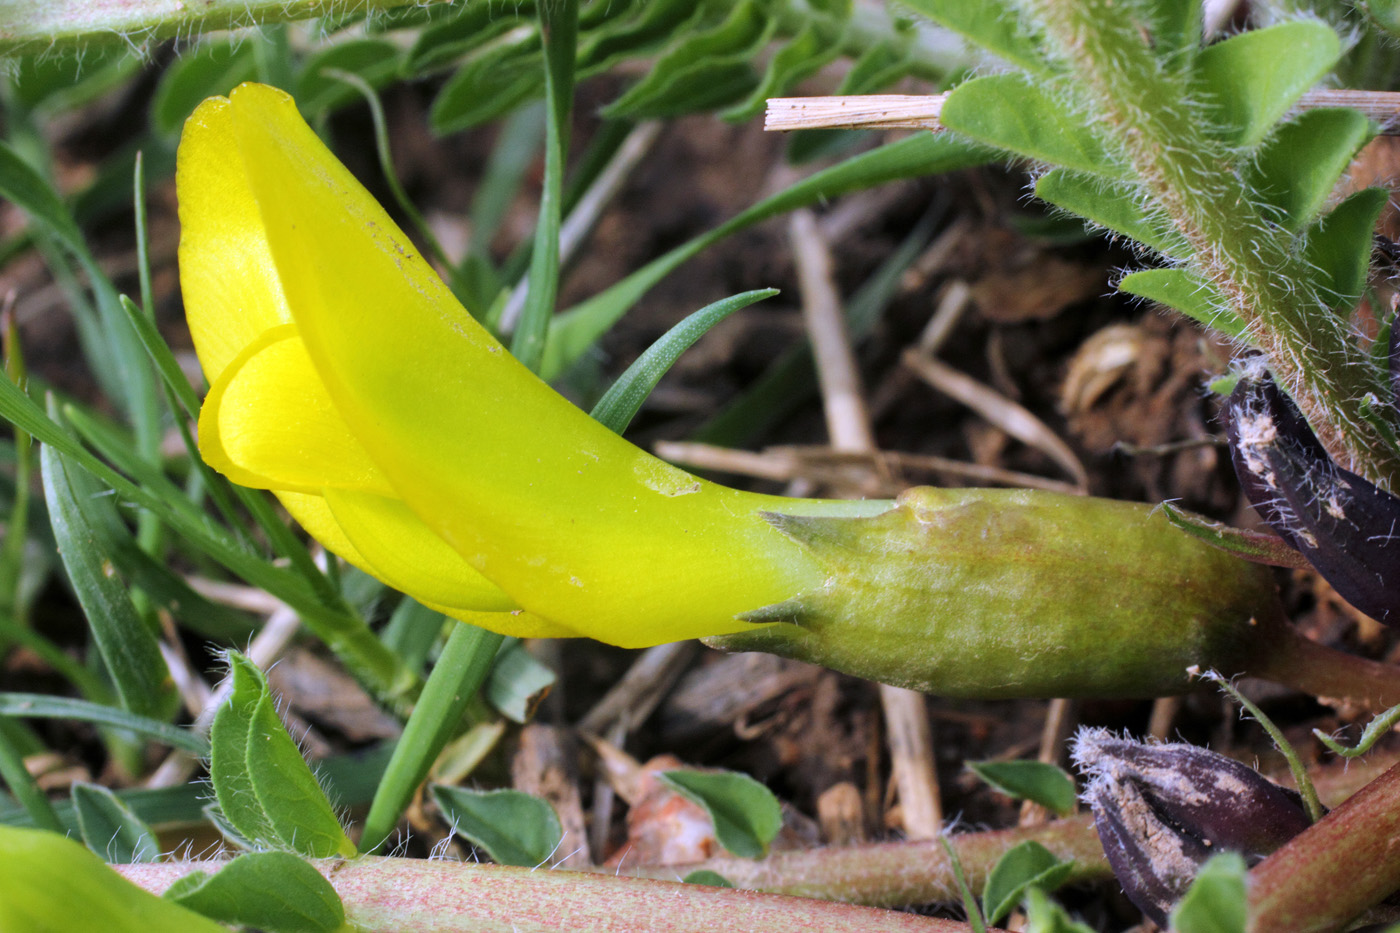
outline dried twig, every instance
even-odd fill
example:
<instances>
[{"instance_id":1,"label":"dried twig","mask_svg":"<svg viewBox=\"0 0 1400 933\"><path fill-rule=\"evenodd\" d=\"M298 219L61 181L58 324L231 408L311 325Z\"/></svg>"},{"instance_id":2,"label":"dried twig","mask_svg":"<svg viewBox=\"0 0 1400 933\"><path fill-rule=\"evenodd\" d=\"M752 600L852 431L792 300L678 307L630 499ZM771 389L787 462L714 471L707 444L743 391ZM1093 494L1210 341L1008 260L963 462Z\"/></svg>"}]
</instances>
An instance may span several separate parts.
<instances>
[{"instance_id":1,"label":"dried twig","mask_svg":"<svg viewBox=\"0 0 1400 933\"><path fill-rule=\"evenodd\" d=\"M914 129L943 130L939 118L946 94L932 95L862 95L769 99L764 128L770 131L785 131L820 128L871 129ZM1303 95L1295 109L1300 110L1336 107L1348 107L1358 110L1377 122L1383 135L1400 135L1400 92L1392 92L1337 89L1312 91Z\"/></svg>"}]
</instances>

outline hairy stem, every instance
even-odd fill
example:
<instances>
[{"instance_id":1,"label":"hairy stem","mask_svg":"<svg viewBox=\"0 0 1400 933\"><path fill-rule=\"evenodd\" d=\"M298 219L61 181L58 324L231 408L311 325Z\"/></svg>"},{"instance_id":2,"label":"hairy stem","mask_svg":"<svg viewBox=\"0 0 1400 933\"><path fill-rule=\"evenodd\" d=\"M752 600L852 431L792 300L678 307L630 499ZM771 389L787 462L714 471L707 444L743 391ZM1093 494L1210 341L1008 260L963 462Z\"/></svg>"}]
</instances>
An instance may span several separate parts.
<instances>
[{"instance_id":1,"label":"hairy stem","mask_svg":"<svg viewBox=\"0 0 1400 933\"><path fill-rule=\"evenodd\" d=\"M444 933L509 933L523 929L547 933L584 933L588 931L647 930L656 933L708 933L715 930L761 930L773 933L805 933L812 930L856 930L892 933L970 933L966 924L903 913L801 898L601 874L540 870L437 860L365 857L349 861L323 860L312 863L330 880L344 904L347 921L364 933L402 933L421 930ZM216 860L114 866L131 881L157 894L191 871L215 872L225 864Z\"/></svg>"},{"instance_id":2,"label":"hairy stem","mask_svg":"<svg viewBox=\"0 0 1400 933\"><path fill-rule=\"evenodd\" d=\"M1400 831L1400 766L1394 767L1250 871L1250 931L1286 930L1299 933L1337 929L1400 887L1400 848L1392 844Z\"/></svg>"},{"instance_id":3,"label":"hairy stem","mask_svg":"<svg viewBox=\"0 0 1400 933\"><path fill-rule=\"evenodd\" d=\"M1400 480L1400 465L1361 411L1367 391L1384 398L1382 373L1351 337L1344 316L1329 308L1323 295L1298 286L1311 278L1291 247L1289 232L1265 219L1253 194L1234 170L1231 150L1207 134L1185 72L1169 67L1153 52L1148 24L1134 16L1138 4L1101 0L1025 0L1044 25L1072 79L1089 100L1099 124L1116 141L1150 194L1190 243L1202 273L1225 295L1231 309L1246 323L1252 341L1266 354L1276 379L1290 392L1328 450L1345 466L1380 483Z\"/></svg>"},{"instance_id":4,"label":"hairy stem","mask_svg":"<svg viewBox=\"0 0 1400 933\"><path fill-rule=\"evenodd\" d=\"M141 0L119 3L95 3L90 0L0 0L0 55L16 55L42 52L50 49L98 43L125 42L132 44L214 30L304 19L329 14L342 15L446 0L198 0Z\"/></svg>"}]
</instances>

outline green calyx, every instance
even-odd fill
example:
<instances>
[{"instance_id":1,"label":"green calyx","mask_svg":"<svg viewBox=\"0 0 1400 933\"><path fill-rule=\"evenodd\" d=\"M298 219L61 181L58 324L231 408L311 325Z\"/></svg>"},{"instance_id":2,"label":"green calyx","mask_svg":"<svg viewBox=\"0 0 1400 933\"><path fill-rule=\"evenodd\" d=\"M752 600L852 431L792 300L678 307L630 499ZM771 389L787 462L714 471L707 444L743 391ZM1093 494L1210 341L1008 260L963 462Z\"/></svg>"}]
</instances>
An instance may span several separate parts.
<instances>
[{"instance_id":1,"label":"green calyx","mask_svg":"<svg viewBox=\"0 0 1400 933\"><path fill-rule=\"evenodd\" d=\"M747 621L772 624L743 633L706 639L707 644L729 650L760 650L809 661L868 678L940 695L988 698L1050 696L1142 697L1182 692L1190 687L1188 667L1239 671L1271 642L1258 628L1279 618L1271 573L1182 534L1150 506L1021 490L939 489L919 486L902 494L890 510L869 518L835 518L766 513L765 518L814 557L828 575L820 587L746 614Z\"/></svg>"}]
</instances>

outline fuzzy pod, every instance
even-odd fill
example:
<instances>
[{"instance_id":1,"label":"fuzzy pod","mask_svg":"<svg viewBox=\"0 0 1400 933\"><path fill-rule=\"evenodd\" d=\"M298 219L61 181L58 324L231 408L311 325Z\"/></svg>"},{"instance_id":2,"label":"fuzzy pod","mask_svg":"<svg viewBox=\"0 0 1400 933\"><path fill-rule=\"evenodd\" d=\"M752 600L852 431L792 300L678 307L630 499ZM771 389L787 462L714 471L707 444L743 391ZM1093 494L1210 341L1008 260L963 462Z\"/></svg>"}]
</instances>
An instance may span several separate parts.
<instances>
[{"instance_id":1,"label":"fuzzy pod","mask_svg":"<svg viewBox=\"0 0 1400 933\"><path fill-rule=\"evenodd\" d=\"M1300 552L1339 594L1353 606L1383 623L1400 622L1400 499L1333 462L1292 401L1269 379L1242 379L1231 396L1227 410L1227 425L1234 468L1247 496L1271 528Z\"/></svg>"},{"instance_id":2,"label":"fuzzy pod","mask_svg":"<svg viewBox=\"0 0 1400 933\"><path fill-rule=\"evenodd\" d=\"M1163 516L1145 505L1024 490L974 490L921 487L903 492L892 509L872 517L847 519L769 513L768 521L807 551L826 574L822 586L746 615L747 620L775 624L748 632L705 639L707 644L729 650L759 650L813 662L878 681L945 696L1012 697L1147 697L1186 691L1193 666L1239 672L1277 642L1264 629L1279 619L1271 573L1178 532Z\"/></svg>"},{"instance_id":3,"label":"fuzzy pod","mask_svg":"<svg viewBox=\"0 0 1400 933\"><path fill-rule=\"evenodd\" d=\"M1274 784L1241 763L1202 748L1185 744L1149 744L1115 736L1106 729L1083 729L1075 739L1073 761L1090 779L1082 796L1094 813L1096 828L1111 867L1130 900L1165 930L1168 915L1207 859L1221 850L1237 852L1253 865L1311 825L1298 794Z\"/></svg>"}]
</instances>

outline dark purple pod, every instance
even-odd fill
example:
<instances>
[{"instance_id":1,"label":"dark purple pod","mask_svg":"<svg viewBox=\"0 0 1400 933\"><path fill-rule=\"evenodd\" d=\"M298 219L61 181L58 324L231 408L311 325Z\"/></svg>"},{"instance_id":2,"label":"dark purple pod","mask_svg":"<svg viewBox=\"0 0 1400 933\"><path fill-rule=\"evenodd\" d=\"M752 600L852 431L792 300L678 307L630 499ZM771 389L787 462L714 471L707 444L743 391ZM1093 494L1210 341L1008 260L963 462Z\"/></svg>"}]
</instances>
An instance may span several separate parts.
<instances>
[{"instance_id":1,"label":"dark purple pod","mask_svg":"<svg viewBox=\"0 0 1400 933\"><path fill-rule=\"evenodd\" d=\"M1311 825L1300 798L1238 762L1202 748L1184 744L1148 744L1118 737L1103 729L1083 729L1076 738L1073 749L1074 761L1090 780L1082 796L1092 809L1107 859L1126 894L1142 911L1165 929L1169 913L1209 857L1219 851L1238 851L1252 865Z\"/></svg>"},{"instance_id":2,"label":"dark purple pod","mask_svg":"<svg viewBox=\"0 0 1400 933\"><path fill-rule=\"evenodd\" d=\"M1400 623L1400 499L1334 463L1290 399L1268 378L1259 381L1242 379L1229 400L1227 424L1234 467L1246 495L1273 530L1299 550L1345 600L1379 621Z\"/></svg>"}]
</instances>

